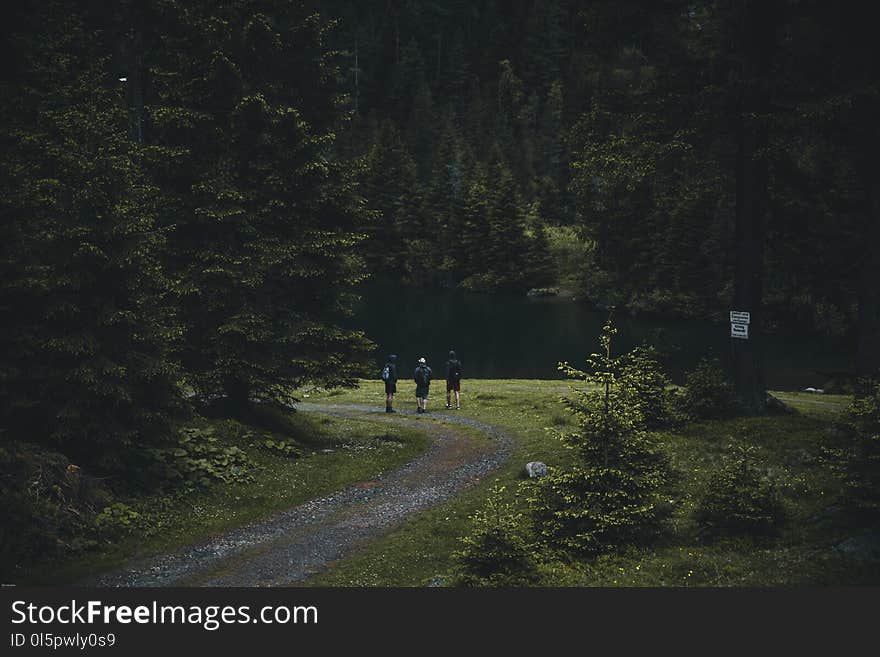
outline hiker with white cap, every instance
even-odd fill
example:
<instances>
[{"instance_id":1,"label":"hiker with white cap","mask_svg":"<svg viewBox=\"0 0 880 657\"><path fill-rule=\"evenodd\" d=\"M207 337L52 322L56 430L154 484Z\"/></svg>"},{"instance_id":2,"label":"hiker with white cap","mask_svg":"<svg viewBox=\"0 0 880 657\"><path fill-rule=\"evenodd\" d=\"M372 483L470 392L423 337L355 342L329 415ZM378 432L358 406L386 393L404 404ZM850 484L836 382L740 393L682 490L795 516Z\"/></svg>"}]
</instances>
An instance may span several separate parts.
<instances>
[{"instance_id":1,"label":"hiker with white cap","mask_svg":"<svg viewBox=\"0 0 880 657\"><path fill-rule=\"evenodd\" d=\"M418 359L418 364L414 372L414 380L416 384L417 413L423 413L427 412L427 401L432 373L431 368L427 365L425 356Z\"/></svg>"}]
</instances>

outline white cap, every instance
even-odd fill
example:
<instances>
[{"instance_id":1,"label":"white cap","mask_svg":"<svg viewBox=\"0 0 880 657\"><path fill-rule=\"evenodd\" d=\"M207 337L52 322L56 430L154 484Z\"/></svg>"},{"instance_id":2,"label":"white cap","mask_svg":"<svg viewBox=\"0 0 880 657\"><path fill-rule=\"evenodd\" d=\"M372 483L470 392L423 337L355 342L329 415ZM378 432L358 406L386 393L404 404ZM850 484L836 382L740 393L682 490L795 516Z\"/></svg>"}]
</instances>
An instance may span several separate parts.
<instances>
[{"instance_id":1,"label":"white cap","mask_svg":"<svg viewBox=\"0 0 880 657\"><path fill-rule=\"evenodd\" d=\"M422 358L419 358L418 362L423 364L426 363L426 359L424 357L420 357Z\"/></svg>"}]
</instances>

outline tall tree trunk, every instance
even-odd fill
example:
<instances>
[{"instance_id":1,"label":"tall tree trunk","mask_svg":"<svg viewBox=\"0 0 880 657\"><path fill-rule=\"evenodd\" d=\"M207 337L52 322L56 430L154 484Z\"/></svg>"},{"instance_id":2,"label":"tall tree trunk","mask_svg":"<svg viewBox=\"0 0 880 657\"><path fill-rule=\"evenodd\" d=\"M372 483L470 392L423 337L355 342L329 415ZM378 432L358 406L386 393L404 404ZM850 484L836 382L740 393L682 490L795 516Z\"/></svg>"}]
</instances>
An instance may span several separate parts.
<instances>
[{"instance_id":1,"label":"tall tree trunk","mask_svg":"<svg viewBox=\"0 0 880 657\"><path fill-rule=\"evenodd\" d=\"M768 144L769 78L770 64L775 36L774 4L749 0L741 10L737 23L739 54L742 59L742 76L736 121L736 262L733 303L733 310L750 312L748 339L731 338L733 355L736 390L746 413L759 414L766 410L766 392L761 344L764 259L764 246L768 205L768 172L766 149Z\"/></svg>"},{"instance_id":2,"label":"tall tree trunk","mask_svg":"<svg viewBox=\"0 0 880 657\"><path fill-rule=\"evenodd\" d=\"M766 396L761 345L764 237L765 233L766 165L759 152L766 144L766 129L755 125L753 119L742 118L738 127L736 216L736 265L733 310L750 312L750 320L747 339L731 338L734 358L734 373L737 393L748 413L760 413L765 410Z\"/></svg>"},{"instance_id":3,"label":"tall tree trunk","mask_svg":"<svg viewBox=\"0 0 880 657\"><path fill-rule=\"evenodd\" d=\"M860 275L858 300L857 335L855 373L859 379L880 378L880 181L874 173L868 186L869 194L863 245L864 251ZM859 396L869 393L868 387L857 381L854 392Z\"/></svg>"},{"instance_id":4,"label":"tall tree trunk","mask_svg":"<svg viewBox=\"0 0 880 657\"><path fill-rule=\"evenodd\" d=\"M230 378L225 382L224 389L227 398L228 410L233 416L240 417L247 415L250 409L250 388L247 383L238 379Z\"/></svg>"}]
</instances>

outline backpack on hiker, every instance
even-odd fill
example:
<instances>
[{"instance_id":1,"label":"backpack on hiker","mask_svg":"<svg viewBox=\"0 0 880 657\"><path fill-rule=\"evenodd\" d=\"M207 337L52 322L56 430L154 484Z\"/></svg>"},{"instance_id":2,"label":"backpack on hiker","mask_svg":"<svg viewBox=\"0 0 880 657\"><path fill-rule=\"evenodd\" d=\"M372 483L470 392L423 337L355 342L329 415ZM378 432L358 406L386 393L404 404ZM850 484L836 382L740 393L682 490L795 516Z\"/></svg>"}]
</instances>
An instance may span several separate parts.
<instances>
[{"instance_id":1,"label":"backpack on hiker","mask_svg":"<svg viewBox=\"0 0 880 657\"><path fill-rule=\"evenodd\" d=\"M451 362L450 367L450 376L452 381L457 382L461 380L462 376L462 369L460 361L456 360Z\"/></svg>"},{"instance_id":2,"label":"backpack on hiker","mask_svg":"<svg viewBox=\"0 0 880 657\"><path fill-rule=\"evenodd\" d=\"M428 386L428 371L426 367L420 364L416 369L414 375L415 382L420 386Z\"/></svg>"},{"instance_id":3,"label":"backpack on hiker","mask_svg":"<svg viewBox=\"0 0 880 657\"><path fill-rule=\"evenodd\" d=\"M380 375L382 380L385 382L389 382L392 378L391 365L386 363Z\"/></svg>"}]
</instances>

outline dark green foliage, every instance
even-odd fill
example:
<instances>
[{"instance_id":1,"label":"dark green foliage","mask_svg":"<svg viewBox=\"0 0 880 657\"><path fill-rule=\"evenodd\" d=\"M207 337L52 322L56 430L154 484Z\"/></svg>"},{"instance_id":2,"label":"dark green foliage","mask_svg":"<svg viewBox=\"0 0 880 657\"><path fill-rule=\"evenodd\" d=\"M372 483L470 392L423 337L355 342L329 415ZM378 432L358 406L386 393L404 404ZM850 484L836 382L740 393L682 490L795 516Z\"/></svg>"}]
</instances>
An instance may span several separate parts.
<instances>
[{"instance_id":1,"label":"dark green foliage","mask_svg":"<svg viewBox=\"0 0 880 657\"><path fill-rule=\"evenodd\" d=\"M412 284L523 291L544 285L536 280L541 271L524 273L526 284L510 284L509 273L481 266L465 252L483 248L488 226L471 231L474 215L465 207L472 188L484 186L486 201L500 179L488 173L499 160L506 162L523 210L537 206L538 222L552 228L575 226L590 250L547 284L576 289L577 297L605 305L617 303L633 311L719 319L728 310L734 288L737 206L754 200L758 219L767 218L762 272L753 272L764 284L761 333L784 329L843 335L860 323L856 367L869 372L878 355L878 255L868 246L877 242L877 183L871 167L880 137L876 117L878 100L868 4L839 12L831 5L780 0L735 3L670 1L661 3L552 1L503 3L328 1L318 3L323 14L341 17L339 29L328 37L345 52L346 88L364 125L375 118L394 123L417 166L419 189L436 189L447 167L460 169L463 194L406 201L397 226L408 242L395 248L395 259L404 263L399 278ZM736 187L738 138L748 132L767 144L739 163L759 162L762 172L754 195ZM384 181L369 204L385 209L384 186L399 187L394 167L369 174ZM354 152L368 152L374 136L368 130L352 137ZM448 126L458 129L466 156L449 147ZM531 251L515 258L523 265L532 261Z\"/></svg>"},{"instance_id":2,"label":"dark green foliage","mask_svg":"<svg viewBox=\"0 0 880 657\"><path fill-rule=\"evenodd\" d=\"M838 426L839 437L826 451L826 460L836 472L843 483L846 503L852 511L876 523L880 517L880 385L876 381L862 384L871 394L854 399Z\"/></svg>"},{"instance_id":3,"label":"dark green foliage","mask_svg":"<svg viewBox=\"0 0 880 657\"><path fill-rule=\"evenodd\" d=\"M248 468L250 464L244 451L238 447L229 445L217 436L213 427L188 427L181 429L177 447L168 449L156 450L153 455L164 467L162 475L165 480L179 482L188 487L199 486L205 487L218 482L222 483L245 480L251 477Z\"/></svg>"},{"instance_id":4,"label":"dark green foliage","mask_svg":"<svg viewBox=\"0 0 880 657\"><path fill-rule=\"evenodd\" d=\"M94 519L95 530L100 537L106 540L114 540L129 535L142 527L142 519L140 514L125 503L117 502L104 508Z\"/></svg>"},{"instance_id":5,"label":"dark green foliage","mask_svg":"<svg viewBox=\"0 0 880 657\"><path fill-rule=\"evenodd\" d=\"M300 458L303 454L302 449L289 441L283 440L264 439L261 444L265 448L270 451L288 458Z\"/></svg>"},{"instance_id":6,"label":"dark green foliage","mask_svg":"<svg viewBox=\"0 0 880 657\"><path fill-rule=\"evenodd\" d=\"M644 345L635 348L622 358L620 384L623 394L627 399L627 404L639 408L642 417L643 427L648 430L658 429L669 424L675 415L673 393L670 388L671 381L662 368L659 354L656 349L648 345Z\"/></svg>"},{"instance_id":7,"label":"dark green foliage","mask_svg":"<svg viewBox=\"0 0 880 657\"><path fill-rule=\"evenodd\" d=\"M471 516L470 533L461 539L461 548L453 554L455 565L453 585L467 587L500 587L533 585L537 578L536 565L524 515L516 509L515 504L503 501L504 486L497 486L492 489L486 505Z\"/></svg>"},{"instance_id":8,"label":"dark green foliage","mask_svg":"<svg viewBox=\"0 0 880 657\"><path fill-rule=\"evenodd\" d=\"M416 163L395 124L389 121L381 122L376 132L374 141L366 155L367 172L363 184L364 193L370 198L372 206L378 211L368 227L368 239L363 246L371 271L399 275L404 271L406 261L402 254L412 220L411 213L421 200Z\"/></svg>"},{"instance_id":9,"label":"dark green foliage","mask_svg":"<svg viewBox=\"0 0 880 657\"><path fill-rule=\"evenodd\" d=\"M87 13L70 11L63 3L22 3L4 26L17 52L1 83L0 132L4 154L0 168L0 307L0 432L5 440L36 442L58 449L82 467L93 467L96 474L124 471L135 464L145 448L172 442L174 420L182 414L177 369L168 356L175 334L165 303L169 285L158 263L166 239L156 226L156 190L139 169L140 147L130 141L125 97L118 81L107 78L108 52L106 36L86 21Z\"/></svg>"},{"instance_id":10,"label":"dark green foliage","mask_svg":"<svg viewBox=\"0 0 880 657\"><path fill-rule=\"evenodd\" d=\"M208 399L227 397L226 411L242 412L254 398L291 403L291 388L309 381L324 386L353 385L372 345L362 333L340 328L365 267L356 250L370 214L357 190L355 169L337 157L336 142L347 121L325 37L327 24L299 3L268 2L256 7L233 2L78 3L18 2L2 24L4 65L0 81L0 327L0 480L10 509L3 525L3 553L11 559L73 550L87 528L108 537L133 526L133 516L103 493L81 498L66 488L101 476L119 497L172 485L208 485L245 477L243 452L197 428L177 429L188 416L190 390ZM293 456L294 447L282 443L280 451Z\"/></svg>"},{"instance_id":11,"label":"dark green foliage","mask_svg":"<svg viewBox=\"0 0 880 657\"><path fill-rule=\"evenodd\" d=\"M660 490L668 476L668 462L645 431L641 406L633 392L624 386L624 359L611 354L612 337L617 331L609 324L604 327L600 342L603 351L588 358L589 372L580 371L563 362L560 367L569 377L593 382L601 388L573 388L573 395L564 402L577 418L576 430L554 430L554 434L574 452L573 464L565 468L557 468L537 483L532 501L534 522L541 538L551 545L573 553L592 555L647 541L658 534L668 510L660 498ZM635 372L631 367L629 376L633 379Z\"/></svg>"},{"instance_id":12,"label":"dark green foliage","mask_svg":"<svg viewBox=\"0 0 880 657\"><path fill-rule=\"evenodd\" d=\"M727 457L724 464L711 476L705 492L698 503L695 514L702 535L712 538L725 535L767 535L777 529L785 518L785 510L779 493L772 481L761 472L754 462L753 448L739 448L732 457Z\"/></svg>"},{"instance_id":13,"label":"dark green foliage","mask_svg":"<svg viewBox=\"0 0 880 657\"><path fill-rule=\"evenodd\" d=\"M575 467L548 476L534 499L535 506L534 521L539 530L539 538L551 545L577 555L591 555L616 551L632 544L644 544L659 534L663 517L667 512L657 497L657 490L665 481L665 476L659 473L655 463L649 462L634 468L608 467ZM643 455L632 453L637 460L643 459Z\"/></svg>"},{"instance_id":14,"label":"dark green foliage","mask_svg":"<svg viewBox=\"0 0 880 657\"><path fill-rule=\"evenodd\" d=\"M525 212L511 172L500 160L491 170L486 180L479 179L473 183L464 202L462 229L459 243L463 245L468 275L458 284L465 289L479 291L524 291L530 287L539 287L548 283L550 279L549 247L540 221L535 220L531 235L526 224Z\"/></svg>"},{"instance_id":15,"label":"dark green foliage","mask_svg":"<svg viewBox=\"0 0 880 657\"><path fill-rule=\"evenodd\" d=\"M371 345L361 333L340 328L337 323L347 311L350 292L362 277L362 262L354 255L367 215L350 170L334 157L333 146L346 121L335 86L335 69L325 47L325 24L297 3L272 2L256 7L231 3L169 4L167 12L153 16L156 47L150 51L152 86L146 109L153 125L148 167L160 182L164 209L162 221L171 230L166 265L174 277L184 340L180 352L190 382L205 399L223 394L239 409L254 399L290 403L290 389L309 381L328 386L351 385L364 364Z\"/></svg>"},{"instance_id":16,"label":"dark green foliage","mask_svg":"<svg viewBox=\"0 0 880 657\"><path fill-rule=\"evenodd\" d=\"M734 386L727 377L719 362L705 359L698 364L696 368L685 375L685 381L679 401L683 412L692 419L708 419L730 417L736 415L739 409Z\"/></svg>"}]
</instances>

